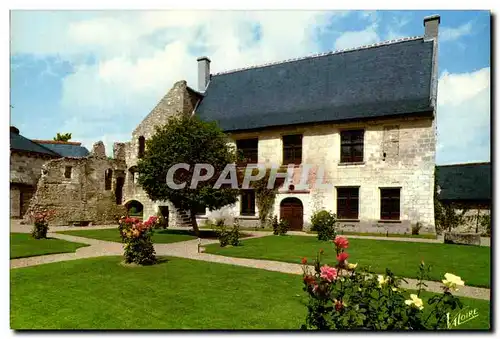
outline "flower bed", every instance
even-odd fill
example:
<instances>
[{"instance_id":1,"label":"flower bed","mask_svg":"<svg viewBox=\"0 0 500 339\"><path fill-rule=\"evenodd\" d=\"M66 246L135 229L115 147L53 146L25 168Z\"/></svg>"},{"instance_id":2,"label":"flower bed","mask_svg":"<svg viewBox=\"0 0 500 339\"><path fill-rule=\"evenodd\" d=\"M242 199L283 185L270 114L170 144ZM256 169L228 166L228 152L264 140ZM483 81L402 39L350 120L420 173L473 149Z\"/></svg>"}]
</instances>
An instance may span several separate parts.
<instances>
[{"instance_id":1,"label":"flower bed","mask_svg":"<svg viewBox=\"0 0 500 339\"><path fill-rule=\"evenodd\" d=\"M373 275L359 268L357 264L348 263L349 254L345 251L350 245L346 238L338 236L333 241L337 255L337 262L335 266L321 265L321 250L314 264L314 272L311 271L306 258L302 259L304 290L309 294L308 313L303 329L328 330L334 329L347 330L422 330L443 329L447 328L447 314L462 306L458 298L450 292L465 284L460 278L447 272L443 281L443 293L429 299L428 306L424 304L420 296L425 286L424 280L427 276L429 269L423 262L420 264L419 289L416 294L408 294L400 286L402 279L397 277L387 268L385 275ZM432 307L431 311L424 317L422 312L424 307Z\"/></svg>"},{"instance_id":2,"label":"flower bed","mask_svg":"<svg viewBox=\"0 0 500 339\"><path fill-rule=\"evenodd\" d=\"M156 263L157 261L153 244L151 237L157 222L157 217L153 216L148 219L149 220L143 222L137 218L122 217L119 222L119 229L122 241L125 245L124 254L124 261L128 264L132 263L140 265L151 265Z\"/></svg>"}]
</instances>

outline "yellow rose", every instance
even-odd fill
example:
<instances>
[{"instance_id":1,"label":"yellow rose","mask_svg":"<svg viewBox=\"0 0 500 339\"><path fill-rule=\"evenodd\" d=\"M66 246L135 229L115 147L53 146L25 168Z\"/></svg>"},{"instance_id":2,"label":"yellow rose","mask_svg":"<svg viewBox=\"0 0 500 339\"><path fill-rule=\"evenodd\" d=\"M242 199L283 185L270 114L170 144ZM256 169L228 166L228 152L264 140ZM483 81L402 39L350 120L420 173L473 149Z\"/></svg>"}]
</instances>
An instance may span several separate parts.
<instances>
[{"instance_id":1,"label":"yellow rose","mask_svg":"<svg viewBox=\"0 0 500 339\"><path fill-rule=\"evenodd\" d=\"M458 290L457 286L464 286L464 281L459 277L450 273L446 273L445 275L445 279L443 280L442 281L445 286L451 290L456 291Z\"/></svg>"},{"instance_id":2,"label":"yellow rose","mask_svg":"<svg viewBox=\"0 0 500 339\"><path fill-rule=\"evenodd\" d=\"M381 287L388 282L388 278L385 277L381 275L378 275L379 288L380 287Z\"/></svg>"},{"instance_id":3,"label":"yellow rose","mask_svg":"<svg viewBox=\"0 0 500 339\"><path fill-rule=\"evenodd\" d=\"M424 308L422 299L418 298L419 297L415 294L410 294L410 298L412 299L406 300L405 299L405 304L409 306L413 305L414 306L421 310Z\"/></svg>"},{"instance_id":4,"label":"yellow rose","mask_svg":"<svg viewBox=\"0 0 500 339\"><path fill-rule=\"evenodd\" d=\"M358 264L357 263L355 264L349 263L348 265L348 269L353 270L357 267Z\"/></svg>"}]
</instances>

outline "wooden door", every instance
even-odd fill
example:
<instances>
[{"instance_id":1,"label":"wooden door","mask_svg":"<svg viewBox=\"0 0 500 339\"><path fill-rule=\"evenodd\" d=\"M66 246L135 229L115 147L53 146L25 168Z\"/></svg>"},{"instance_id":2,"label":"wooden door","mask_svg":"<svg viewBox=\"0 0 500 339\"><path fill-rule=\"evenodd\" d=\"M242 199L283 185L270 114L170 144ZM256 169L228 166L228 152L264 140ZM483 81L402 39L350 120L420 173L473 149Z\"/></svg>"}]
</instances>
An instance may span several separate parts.
<instances>
[{"instance_id":1,"label":"wooden door","mask_svg":"<svg viewBox=\"0 0 500 339\"><path fill-rule=\"evenodd\" d=\"M286 220L289 225L289 229L292 230L301 231L303 227L303 206L300 200L296 198L286 198L281 202L280 207L280 218Z\"/></svg>"}]
</instances>

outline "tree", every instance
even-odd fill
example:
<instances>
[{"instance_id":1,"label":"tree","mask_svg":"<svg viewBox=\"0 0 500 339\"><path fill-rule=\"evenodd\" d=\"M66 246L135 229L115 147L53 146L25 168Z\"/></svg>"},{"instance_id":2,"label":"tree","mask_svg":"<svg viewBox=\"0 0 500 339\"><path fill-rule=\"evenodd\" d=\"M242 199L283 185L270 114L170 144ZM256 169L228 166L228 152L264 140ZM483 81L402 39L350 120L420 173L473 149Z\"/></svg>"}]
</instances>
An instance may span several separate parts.
<instances>
[{"instance_id":1,"label":"tree","mask_svg":"<svg viewBox=\"0 0 500 339\"><path fill-rule=\"evenodd\" d=\"M70 140L72 136L72 133L65 133L63 134L57 133L56 137L53 138L54 141L62 141L66 142Z\"/></svg>"},{"instance_id":2,"label":"tree","mask_svg":"<svg viewBox=\"0 0 500 339\"><path fill-rule=\"evenodd\" d=\"M188 211L194 232L199 236L199 231L196 219L196 210L201 206L214 210L236 202L239 194L238 190L224 186L217 188L213 187L221 173L228 164L237 162L237 154L229 139L215 123L203 122L195 116L191 117L183 115L175 117L171 117L163 127L157 127L154 135L146 141L146 150L143 158L138 161L137 169L139 173L138 182L152 201L170 201L177 209ZM193 176L195 164L211 164L214 168L214 174L211 179L200 181L195 188L191 188L191 180ZM183 163L189 165L189 170L178 169L174 173L173 180L175 184L187 183L183 188L176 189L167 184L167 173L172 166ZM208 174L202 170L201 175Z\"/></svg>"}]
</instances>

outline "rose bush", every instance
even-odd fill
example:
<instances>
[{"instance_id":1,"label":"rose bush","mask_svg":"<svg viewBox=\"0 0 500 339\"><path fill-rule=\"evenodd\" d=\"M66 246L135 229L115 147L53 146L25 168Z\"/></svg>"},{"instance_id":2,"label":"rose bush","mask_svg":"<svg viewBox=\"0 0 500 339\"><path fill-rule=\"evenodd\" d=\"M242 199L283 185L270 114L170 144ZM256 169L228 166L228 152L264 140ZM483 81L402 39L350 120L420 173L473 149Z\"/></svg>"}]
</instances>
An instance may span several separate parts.
<instances>
[{"instance_id":1,"label":"rose bush","mask_svg":"<svg viewBox=\"0 0 500 339\"><path fill-rule=\"evenodd\" d=\"M428 300L428 305L425 305L419 295L425 286L424 279L429 268L422 261L420 268L418 291L409 295L400 286L403 279L396 277L388 268L385 275L374 275L360 268L354 263L348 263L349 254L345 251L349 245L347 238L337 236L333 241L337 254L337 262L335 266L321 265L321 257L322 251L318 254L312 269L307 264L307 258L302 258L304 291L308 293L308 314L303 329L318 330L419 330L446 329L446 314L462 306L458 298L454 296L451 292L464 284L460 277L447 273L443 282L443 293L434 296ZM433 307L424 317L423 310L427 307Z\"/></svg>"},{"instance_id":2,"label":"rose bush","mask_svg":"<svg viewBox=\"0 0 500 339\"><path fill-rule=\"evenodd\" d=\"M158 221L157 216L151 216L147 221L143 222L137 218L122 217L119 222L119 229L122 241L125 245L124 252L124 257L125 263L133 263L141 265L149 265L153 264L157 261L153 244L151 237Z\"/></svg>"},{"instance_id":3,"label":"rose bush","mask_svg":"<svg viewBox=\"0 0 500 339\"><path fill-rule=\"evenodd\" d=\"M31 222L33 222L34 226L31 233L32 237L36 239L47 239L47 234L49 227L49 221L55 214L55 210L46 210L44 211L35 213L31 213L30 218Z\"/></svg>"}]
</instances>

